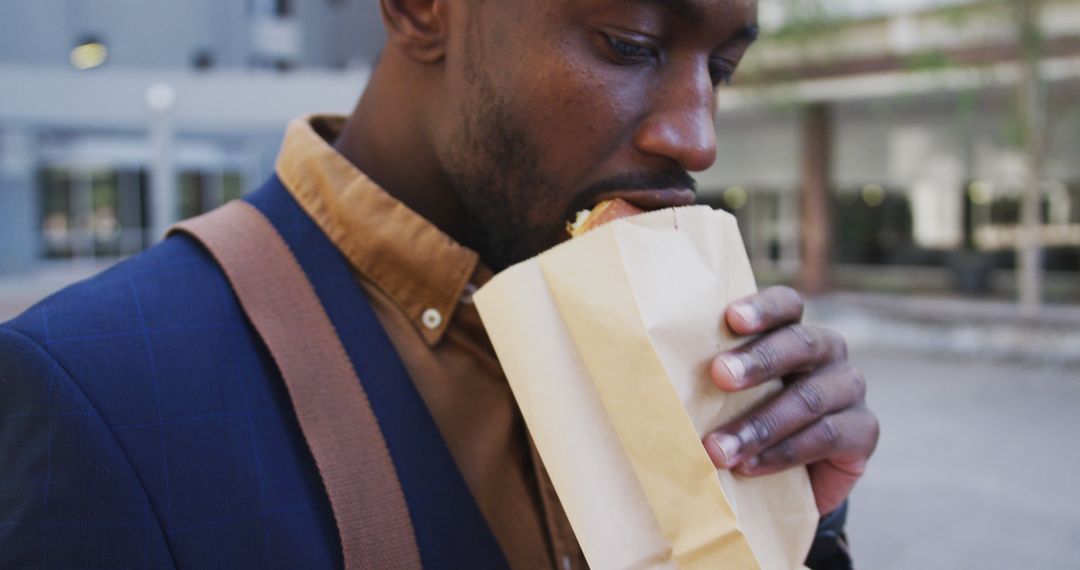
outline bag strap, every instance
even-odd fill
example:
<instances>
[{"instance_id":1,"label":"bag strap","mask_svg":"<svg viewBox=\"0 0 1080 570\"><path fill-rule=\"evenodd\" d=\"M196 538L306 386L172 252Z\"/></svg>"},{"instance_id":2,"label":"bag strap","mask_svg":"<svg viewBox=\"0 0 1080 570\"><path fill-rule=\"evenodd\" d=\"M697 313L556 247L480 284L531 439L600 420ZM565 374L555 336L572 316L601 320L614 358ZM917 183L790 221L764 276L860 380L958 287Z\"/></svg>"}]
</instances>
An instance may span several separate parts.
<instances>
[{"instance_id":1,"label":"bag strap","mask_svg":"<svg viewBox=\"0 0 1080 570\"><path fill-rule=\"evenodd\" d=\"M243 309L268 348L283 377L306 442L310 448L330 501L340 536L346 569L421 568L420 555L404 493L384 438L363 387L332 324L307 277L277 230L259 210L245 201L235 200L209 213L174 225L168 233L185 233L204 245L222 268Z\"/></svg>"}]
</instances>

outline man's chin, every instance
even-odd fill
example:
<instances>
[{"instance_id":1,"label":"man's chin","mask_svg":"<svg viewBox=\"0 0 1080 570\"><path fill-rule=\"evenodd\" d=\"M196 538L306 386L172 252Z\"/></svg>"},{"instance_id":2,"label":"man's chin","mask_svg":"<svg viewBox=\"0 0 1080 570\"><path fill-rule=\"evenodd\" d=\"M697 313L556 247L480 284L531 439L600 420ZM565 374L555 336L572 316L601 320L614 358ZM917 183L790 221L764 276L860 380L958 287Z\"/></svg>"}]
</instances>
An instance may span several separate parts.
<instances>
[{"instance_id":1,"label":"man's chin","mask_svg":"<svg viewBox=\"0 0 1080 570\"><path fill-rule=\"evenodd\" d=\"M495 239L481 255L482 262L493 271L499 272L516 264L534 257L560 244L569 237L563 225L558 232L536 230L501 239Z\"/></svg>"}]
</instances>

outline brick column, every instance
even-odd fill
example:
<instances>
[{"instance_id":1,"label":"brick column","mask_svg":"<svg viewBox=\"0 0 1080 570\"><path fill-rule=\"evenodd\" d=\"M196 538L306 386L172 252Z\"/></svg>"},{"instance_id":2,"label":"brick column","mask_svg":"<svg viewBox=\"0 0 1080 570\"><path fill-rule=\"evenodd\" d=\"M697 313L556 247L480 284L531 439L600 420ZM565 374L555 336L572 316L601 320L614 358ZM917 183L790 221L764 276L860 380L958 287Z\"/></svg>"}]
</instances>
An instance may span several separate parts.
<instances>
[{"instance_id":1,"label":"brick column","mask_svg":"<svg viewBox=\"0 0 1080 570\"><path fill-rule=\"evenodd\" d=\"M832 119L830 109L827 104L819 103L808 106L804 112L802 128L803 144L802 157L802 184L800 198L801 267L798 284L804 293L812 295L824 292L829 284L831 204L832 152Z\"/></svg>"}]
</instances>

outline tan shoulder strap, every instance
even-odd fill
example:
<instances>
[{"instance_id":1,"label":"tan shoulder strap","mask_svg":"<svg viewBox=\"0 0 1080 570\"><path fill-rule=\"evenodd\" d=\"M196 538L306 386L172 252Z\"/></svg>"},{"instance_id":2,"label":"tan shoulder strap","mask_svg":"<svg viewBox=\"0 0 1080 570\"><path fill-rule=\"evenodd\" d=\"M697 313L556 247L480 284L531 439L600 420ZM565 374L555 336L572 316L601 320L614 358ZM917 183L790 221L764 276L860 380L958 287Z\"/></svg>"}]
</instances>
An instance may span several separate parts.
<instances>
[{"instance_id":1,"label":"tan shoulder strap","mask_svg":"<svg viewBox=\"0 0 1080 570\"><path fill-rule=\"evenodd\" d=\"M378 569L421 568L420 556L402 488L375 416L356 373L309 280L272 224L253 206L243 201L233 201L214 211L173 226L169 232L184 232L202 243L221 266L247 316L267 346L284 379L300 425L330 499L342 543L346 569Z\"/></svg>"}]
</instances>

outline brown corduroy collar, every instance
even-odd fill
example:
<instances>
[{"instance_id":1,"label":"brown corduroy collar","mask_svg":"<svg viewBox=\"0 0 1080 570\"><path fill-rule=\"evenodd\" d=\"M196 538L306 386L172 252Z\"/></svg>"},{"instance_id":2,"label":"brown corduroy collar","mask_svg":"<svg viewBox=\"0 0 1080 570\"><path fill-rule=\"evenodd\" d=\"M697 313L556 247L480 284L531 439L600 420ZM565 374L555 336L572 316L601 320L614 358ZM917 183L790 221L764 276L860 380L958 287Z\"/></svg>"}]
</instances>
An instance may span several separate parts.
<instances>
[{"instance_id":1,"label":"brown corduroy collar","mask_svg":"<svg viewBox=\"0 0 1080 570\"><path fill-rule=\"evenodd\" d=\"M333 116L306 116L289 123L276 166L277 175L295 198L345 256L362 278L372 283L392 299L408 316L427 343L434 346L441 339L478 264L478 254L459 244L428 221L383 190L343 157L319 133L338 133L345 118Z\"/></svg>"}]
</instances>

